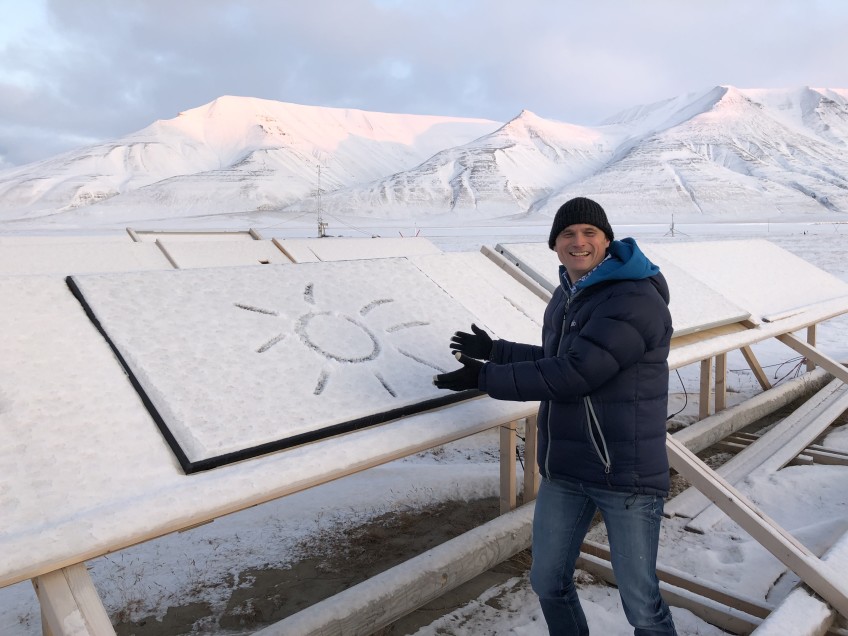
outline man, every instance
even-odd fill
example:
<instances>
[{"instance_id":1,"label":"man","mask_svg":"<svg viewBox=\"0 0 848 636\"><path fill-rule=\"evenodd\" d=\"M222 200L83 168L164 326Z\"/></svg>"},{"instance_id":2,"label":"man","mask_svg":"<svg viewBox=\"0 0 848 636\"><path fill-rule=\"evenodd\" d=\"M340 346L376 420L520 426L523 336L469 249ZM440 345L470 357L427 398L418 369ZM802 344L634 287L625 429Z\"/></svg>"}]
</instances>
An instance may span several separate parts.
<instances>
[{"instance_id":1,"label":"man","mask_svg":"<svg viewBox=\"0 0 848 636\"><path fill-rule=\"evenodd\" d=\"M542 478L536 504L533 531L531 582L540 602L551 636L590 634L573 581L575 563L596 509L600 510L606 525L613 567L625 613L636 635L676 634L670 611L661 597L655 569L664 498L669 488L669 468L665 448L668 389L668 353L672 333L668 286L658 267L651 263L630 237L617 242L602 206L583 197L569 200L556 212L548 243L560 259L560 283L545 311L541 346L492 339L474 324L471 333L456 332L450 345L462 368L433 378L437 387L452 390L479 389L500 400L539 401L537 458Z\"/></svg>"}]
</instances>

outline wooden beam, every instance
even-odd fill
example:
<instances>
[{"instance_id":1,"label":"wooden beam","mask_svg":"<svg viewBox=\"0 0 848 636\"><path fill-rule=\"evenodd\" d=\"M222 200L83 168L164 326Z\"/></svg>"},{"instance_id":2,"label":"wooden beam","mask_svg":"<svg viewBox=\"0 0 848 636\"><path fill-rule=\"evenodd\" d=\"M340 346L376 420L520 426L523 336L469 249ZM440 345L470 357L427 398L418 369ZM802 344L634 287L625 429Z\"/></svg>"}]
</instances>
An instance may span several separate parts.
<instances>
[{"instance_id":1,"label":"wooden beam","mask_svg":"<svg viewBox=\"0 0 848 636\"><path fill-rule=\"evenodd\" d=\"M740 404L729 408L706 419L692 424L674 434L675 439L681 442L690 450L696 453L705 449L727 436L772 413L798 399L822 388L833 377L823 369L817 369L752 397Z\"/></svg>"},{"instance_id":2,"label":"wooden beam","mask_svg":"<svg viewBox=\"0 0 848 636\"><path fill-rule=\"evenodd\" d=\"M499 426L500 436L500 513L503 514L516 508L517 502L516 466L516 455L517 439L516 430L517 424L515 420Z\"/></svg>"},{"instance_id":3,"label":"wooden beam","mask_svg":"<svg viewBox=\"0 0 848 636\"><path fill-rule=\"evenodd\" d=\"M526 273L514 264L509 261L505 256L492 249L484 245L481 248L481 252L502 269L526 287L537 296L546 302L550 301L553 292L546 289Z\"/></svg>"},{"instance_id":4,"label":"wooden beam","mask_svg":"<svg viewBox=\"0 0 848 636\"><path fill-rule=\"evenodd\" d=\"M790 333L777 335L777 339L796 351L825 369L835 377L848 384L848 368Z\"/></svg>"},{"instance_id":5,"label":"wooden beam","mask_svg":"<svg viewBox=\"0 0 848 636\"><path fill-rule=\"evenodd\" d=\"M50 636L114 636L115 633L101 600L92 582L84 563L81 563L39 576L32 581L41 606L43 619L47 624Z\"/></svg>"},{"instance_id":6,"label":"wooden beam","mask_svg":"<svg viewBox=\"0 0 848 636\"><path fill-rule=\"evenodd\" d=\"M699 420L703 420L710 415L710 403L712 380L712 357L701 361L700 366L700 387L699 410Z\"/></svg>"},{"instance_id":7,"label":"wooden beam","mask_svg":"<svg viewBox=\"0 0 848 636\"><path fill-rule=\"evenodd\" d=\"M767 376L763 370L750 346L743 346L739 348L743 356L763 390L767 390L773 388Z\"/></svg>"},{"instance_id":8,"label":"wooden beam","mask_svg":"<svg viewBox=\"0 0 848 636\"><path fill-rule=\"evenodd\" d=\"M825 465L844 465L848 466L848 453L816 444L810 444L803 449L802 454L809 458L810 462L805 463L813 463ZM732 452L739 452L757 440L762 436L741 432L730 436L718 444L719 448L722 444L726 444L728 449Z\"/></svg>"},{"instance_id":9,"label":"wooden beam","mask_svg":"<svg viewBox=\"0 0 848 636\"><path fill-rule=\"evenodd\" d=\"M715 356L715 387L714 398L715 412L717 413L726 409L727 405L727 353L722 353Z\"/></svg>"},{"instance_id":10,"label":"wooden beam","mask_svg":"<svg viewBox=\"0 0 848 636\"><path fill-rule=\"evenodd\" d=\"M254 636L348 636L374 634L396 620L525 549L530 545L535 502L531 502L444 543L407 561L259 631Z\"/></svg>"},{"instance_id":11,"label":"wooden beam","mask_svg":"<svg viewBox=\"0 0 848 636\"><path fill-rule=\"evenodd\" d=\"M525 418L525 444L524 477L524 489L523 502L526 503L536 498L538 491L540 480L540 475L538 465L536 460L538 439L537 422L537 415L533 415Z\"/></svg>"},{"instance_id":12,"label":"wooden beam","mask_svg":"<svg viewBox=\"0 0 848 636\"><path fill-rule=\"evenodd\" d=\"M181 269L173 257L165 247L158 238L154 240L156 245L157 245L174 269Z\"/></svg>"},{"instance_id":13,"label":"wooden beam","mask_svg":"<svg viewBox=\"0 0 848 636\"><path fill-rule=\"evenodd\" d=\"M668 436L666 445L670 463L675 470L707 496L740 526L844 616L848 616L848 586L838 572L815 556L801 543L753 505L750 501L708 467L697 457L672 437Z\"/></svg>"},{"instance_id":14,"label":"wooden beam","mask_svg":"<svg viewBox=\"0 0 848 636\"><path fill-rule=\"evenodd\" d=\"M827 634L836 616L832 609L803 586L799 585L784 599L754 633L758 636L784 636L788 634L801 634L815 636ZM848 533L842 536L821 558L835 569L843 572L848 569Z\"/></svg>"},{"instance_id":15,"label":"wooden beam","mask_svg":"<svg viewBox=\"0 0 848 636\"><path fill-rule=\"evenodd\" d=\"M762 622L762 618L756 617L730 606L699 595L684 588L678 587L661 580L660 585L660 592L667 604L674 607L680 607L688 610L703 620L724 630L736 634L749 634ZM577 562L578 567L611 584L616 584L615 578L611 565L606 560L599 557L581 552Z\"/></svg>"},{"instance_id":16,"label":"wooden beam","mask_svg":"<svg viewBox=\"0 0 848 636\"><path fill-rule=\"evenodd\" d=\"M840 380L832 380L829 384L792 413L774 426L755 443L742 450L734 457L719 467L716 473L731 483L739 482L755 470L776 471L787 464L819 436L848 406L848 390ZM710 500L696 489L690 488L677 496L667 507L673 514L689 517L695 517L711 507ZM687 525L688 529L704 533L707 522L714 522L720 519L720 514L717 510L697 523L691 522Z\"/></svg>"},{"instance_id":17,"label":"wooden beam","mask_svg":"<svg viewBox=\"0 0 848 636\"><path fill-rule=\"evenodd\" d=\"M658 563L656 571L659 580L697 595L735 609L755 617L764 618L774 609L773 605L751 597L747 597L727 589L718 587L702 579L695 578L680 570ZM590 540L585 540L581 547L581 552L601 559L609 563L611 559L609 546ZM604 578L610 583L615 581Z\"/></svg>"},{"instance_id":18,"label":"wooden beam","mask_svg":"<svg viewBox=\"0 0 848 636\"><path fill-rule=\"evenodd\" d=\"M812 347L815 347L816 343L816 324L807 327L807 344ZM808 359L806 365L807 370L809 371L813 370L816 366L815 362Z\"/></svg>"},{"instance_id":19,"label":"wooden beam","mask_svg":"<svg viewBox=\"0 0 848 636\"><path fill-rule=\"evenodd\" d=\"M287 251L280 241L276 238L272 238L272 242L291 262L296 263L297 261L292 254Z\"/></svg>"}]
</instances>

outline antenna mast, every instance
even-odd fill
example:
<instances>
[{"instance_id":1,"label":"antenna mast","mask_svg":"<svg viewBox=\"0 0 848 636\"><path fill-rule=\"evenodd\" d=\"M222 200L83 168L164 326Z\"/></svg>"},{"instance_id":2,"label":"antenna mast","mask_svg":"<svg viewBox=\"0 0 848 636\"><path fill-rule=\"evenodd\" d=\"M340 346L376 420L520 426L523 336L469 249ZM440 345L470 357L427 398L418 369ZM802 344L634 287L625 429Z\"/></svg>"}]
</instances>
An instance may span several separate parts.
<instances>
[{"instance_id":1,"label":"antenna mast","mask_svg":"<svg viewBox=\"0 0 848 636\"><path fill-rule=\"evenodd\" d=\"M318 186L316 192L317 222L319 238L326 236L326 230L328 223L324 221L322 216L321 195L322 191L321 186L321 166L319 162L318 169Z\"/></svg>"}]
</instances>

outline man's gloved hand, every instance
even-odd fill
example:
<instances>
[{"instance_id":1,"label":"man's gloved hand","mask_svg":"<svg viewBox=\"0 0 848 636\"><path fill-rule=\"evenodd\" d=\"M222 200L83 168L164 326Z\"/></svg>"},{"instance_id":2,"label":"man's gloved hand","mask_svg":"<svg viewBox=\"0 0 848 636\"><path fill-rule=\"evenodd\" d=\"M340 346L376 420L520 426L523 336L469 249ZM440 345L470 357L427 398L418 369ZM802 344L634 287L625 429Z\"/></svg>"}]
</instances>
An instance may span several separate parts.
<instances>
[{"instance_id":1,"label":"man's gloved hand","mask_svg":"<svg viewBox=\"0 0 848 636\"><path fill-rule=\"evenodd\" d=\"M488 360L492 351L493 343L491 337L484 331L476 326L476 324L471 324L472 333L457 331L451 339L451 349L454 353L458 352L463 353L472 358L480 360Z\"/></svg>"},{"instance_id":2,"label":"man's gloved hand","mask_svg":"<svg viewBox=\"0 0 848 636\"><path fill-rule=\"evenodd\" d=\"M460 391L474 389L478 389L478 379L483 363L477 360L468 357L459 352L455 352L455 356L463 366L457 370L447 373L434 376L433 383L437 388L455 391Z\"/></svg>"}]
</instances>

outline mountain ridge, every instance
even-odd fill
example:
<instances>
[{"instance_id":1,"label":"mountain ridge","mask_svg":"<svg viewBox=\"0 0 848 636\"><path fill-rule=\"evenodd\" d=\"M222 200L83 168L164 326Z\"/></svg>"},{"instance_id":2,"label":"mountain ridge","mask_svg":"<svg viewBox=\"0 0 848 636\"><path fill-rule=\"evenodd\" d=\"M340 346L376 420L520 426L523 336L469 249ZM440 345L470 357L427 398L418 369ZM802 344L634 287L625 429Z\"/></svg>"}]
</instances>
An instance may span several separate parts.
<instances>
[{"instance_id":1,"label":"mountain ridge","mask_svg":"<svg viewBox=\"0 0 848 636\"><path fill-rule=\"evenodd\" d=\"M546 119L526 109L507 122L470 118L396 114L293 104L249 97L224 96L128 135L0 172L0 223L56 222L98 225L192 216L263 213L302 214L315 210L317 193L326 214L364 218L514 218L552 215L563 200L578 195L594 197L607 208L613 221L667 222L671 215L700 220L804 219L848 216L848 89L739 89L727 84L623 110L593 127Z\"/></svg>"}]
</instances>

